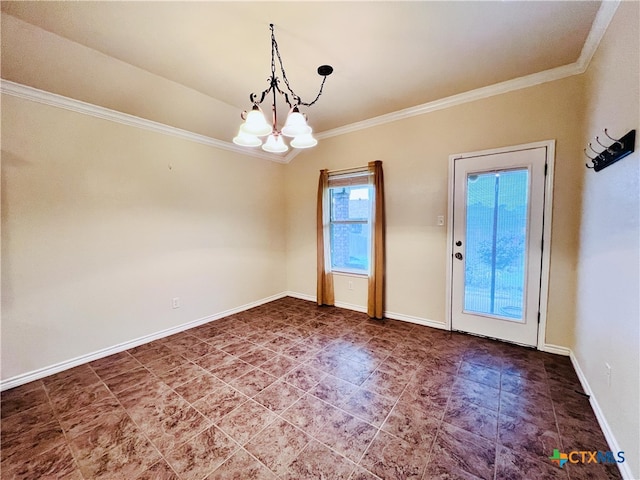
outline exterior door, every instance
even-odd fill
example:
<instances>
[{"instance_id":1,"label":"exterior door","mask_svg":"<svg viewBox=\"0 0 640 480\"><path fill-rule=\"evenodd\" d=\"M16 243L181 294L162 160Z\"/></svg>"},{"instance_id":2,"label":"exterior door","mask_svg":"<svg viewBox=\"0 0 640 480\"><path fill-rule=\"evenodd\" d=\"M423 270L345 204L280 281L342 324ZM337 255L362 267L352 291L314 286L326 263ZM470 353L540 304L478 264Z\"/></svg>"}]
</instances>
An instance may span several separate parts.
<instances>
[{"instance_id":1,"label":"exterior door","mask_svg":"<svg viewBox=\"0 0 640 480\"><path fill-rule=\"evenodd\" d=\"M451 314L452 329L531 346L537 345L540 302L546 165L547 151L545 147L526 149L458 158L453 158L453 198Z\"/></svg>"}]
</instances>

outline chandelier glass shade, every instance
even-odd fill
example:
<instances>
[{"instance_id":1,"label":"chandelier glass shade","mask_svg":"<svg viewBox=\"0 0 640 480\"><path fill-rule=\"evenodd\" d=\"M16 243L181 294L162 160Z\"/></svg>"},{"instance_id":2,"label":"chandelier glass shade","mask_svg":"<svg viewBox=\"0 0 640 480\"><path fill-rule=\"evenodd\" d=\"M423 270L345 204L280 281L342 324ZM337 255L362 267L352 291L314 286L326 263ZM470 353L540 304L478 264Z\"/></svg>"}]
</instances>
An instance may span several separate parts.
<instances>
[{"instance_id":1,"label":"chandelier glass shade","mask_svg":"<svg viewBox=\"0 0 640 480\"><path fill-rule=\"evenodd\" d=\"M245 122L241 125L240 132L246 135L254 136L258 137L267 135L272 133L272 126L268 124L261 109L255 104L254 107L246 116Z\"/></svg>"},{"instance_id":2,"label":"chandelier glass shade","mask_svg":"<svg viewBox=\"0 0 640 480\"><path fill-rule=\"evenodd\" d=\"M270 86L259 95L251 92L250 99L253 105L250 111L245 111L240 115L244 121L241 125L237 136L233 138L233 142L238 145L248 147L257 147L261 146L263 150L272 153L282 153L288 151L289 147L285 144L283 136L292 137L290 144L293 148L309 148L317 145L317 141L312 135L312 129L307 123L306 116L299 111L299 106L311 106L316 103L322 93L326 77L333 72L333 68L328 65L319 66L317 71L323 78L318 94L312 102L304 102L292 89L286 75L279 52L274 32L274 25L270 23L271 37L271 75L268 81ZM277 93L281 96L290 108L286 121L283 127L279 130L276 107ZM260 106L271 92L272 96L272 122L268 123ZM287 91L280 90L280 81L276 74L276 57L280 68L280 72ZM261 137L267 137L263 144Z\"/></svg>"},{"instance_id":3,"label":"chandelier glass shade","mask_svg":"<svg viewBox=\"0 0 640 480\"><path fill-rule=\"evenodd\" d=\"M290 143L292 147L301 149L308 148L315 146L318 142L310 133L305 134L297 135Z\"/></svg>"}]
</instances>

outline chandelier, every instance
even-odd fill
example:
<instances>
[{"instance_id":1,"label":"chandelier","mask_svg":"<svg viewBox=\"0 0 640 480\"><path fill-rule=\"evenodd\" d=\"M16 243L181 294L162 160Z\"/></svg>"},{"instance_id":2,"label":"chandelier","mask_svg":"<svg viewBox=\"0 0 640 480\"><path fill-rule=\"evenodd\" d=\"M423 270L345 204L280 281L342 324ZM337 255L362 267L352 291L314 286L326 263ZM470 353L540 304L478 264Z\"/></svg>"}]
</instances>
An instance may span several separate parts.
<instances>
[{"instance_id":1,"label":"chandelier","mask_svg":"<svg viewBox=\"0 0 640 480\"><path fill-rule=\"evenodd\" d=\"M262 146L263 150L273 153L287 152L288 148L282 136L291 137L290 145L295 148L309 148L316 145L317 141L312 135L312 128L308 126L306 116L299 111L300 106L311 106L316 103L322 93L327 76L333 72L333 68L328 65L319 66L317 71L323 78L319 91L315 99L307 104L292 89L286 75L274 33L274 25L270 23L271 37L271 75L268 81L270 86L259 95L251 92L250 99L253 106L250 112L245 111L240 115L244 121L237 136L232 139L234 143L241 146L254 147ZM276 108L277 92L282 96L290 109L285 123L282 129L278 129ZM267 97L272 92L272 123L267 122L260 106ZM287 90L286 92L280 89L279 79L276 75L276 57L280 68L281 75ZM265 143L260 137L267 137Z\"/></svg>"}]
</instances>

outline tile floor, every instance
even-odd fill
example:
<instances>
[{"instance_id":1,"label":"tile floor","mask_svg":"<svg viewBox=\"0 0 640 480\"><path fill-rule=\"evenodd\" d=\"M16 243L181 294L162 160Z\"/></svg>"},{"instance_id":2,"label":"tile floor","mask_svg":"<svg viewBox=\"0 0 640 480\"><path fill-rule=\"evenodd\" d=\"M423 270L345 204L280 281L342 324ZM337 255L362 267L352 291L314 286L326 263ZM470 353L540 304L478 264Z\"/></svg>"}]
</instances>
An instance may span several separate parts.
<instances>
[{"instance_id":1,"label":"tile floor","mask_svg":"<svg viewBox=\"0 0 640 480\"><path fill-rule=\"evenodd\" d=\"M546 479L621 478L615 465L567 465L561 470L548 460L554 450L609 450L569 359L492 341L396 321L375 322L360 313L334 308L318 308L312 303L288 297L1 393L1 479L179 479L183 480L316 479Z\"/></svg>"}]
</instances>

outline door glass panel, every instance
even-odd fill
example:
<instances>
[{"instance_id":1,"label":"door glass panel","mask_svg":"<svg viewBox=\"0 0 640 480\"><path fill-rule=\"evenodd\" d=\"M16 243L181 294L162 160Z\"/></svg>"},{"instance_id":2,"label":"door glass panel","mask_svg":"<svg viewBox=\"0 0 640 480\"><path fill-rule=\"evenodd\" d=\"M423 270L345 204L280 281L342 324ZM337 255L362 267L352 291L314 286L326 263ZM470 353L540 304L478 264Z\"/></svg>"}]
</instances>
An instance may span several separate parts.
<instances>
[{"instance_id":1,"label":"door glass panel","mask_svg":"<svg viewBox=\"0 0 640 480\"><path fill-rule=\"evenodd\" d=\"M465 272L464 291L464 310L478 314L501 317L509 320L522 322L524 318L526 241L527 232L529 172L527 168L467 175Z\"/></svg>"}]
</instances>

